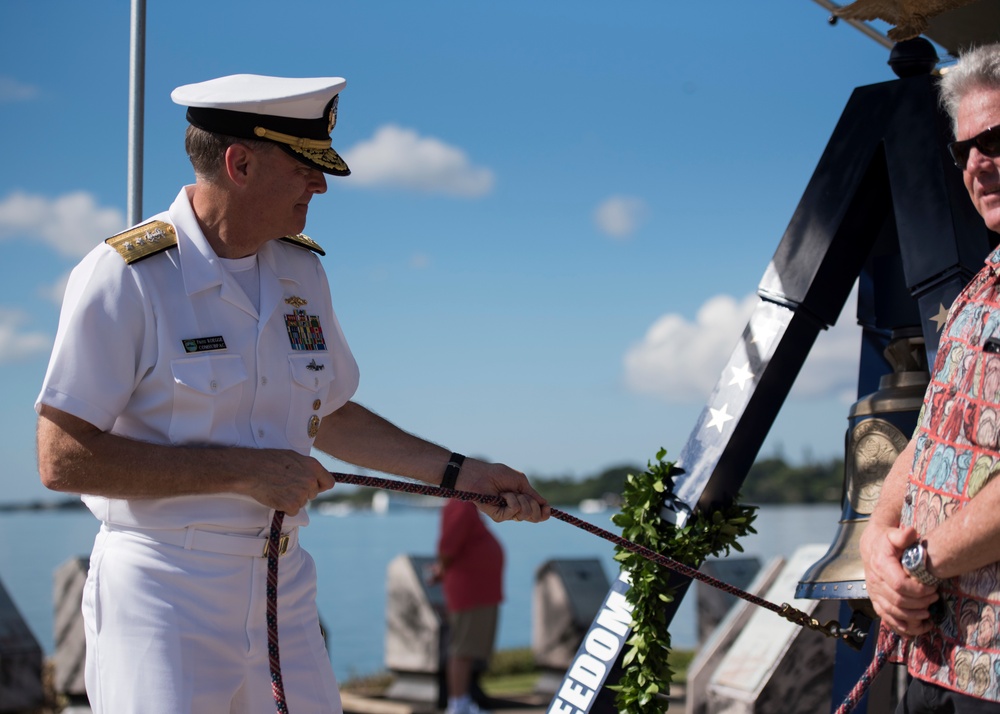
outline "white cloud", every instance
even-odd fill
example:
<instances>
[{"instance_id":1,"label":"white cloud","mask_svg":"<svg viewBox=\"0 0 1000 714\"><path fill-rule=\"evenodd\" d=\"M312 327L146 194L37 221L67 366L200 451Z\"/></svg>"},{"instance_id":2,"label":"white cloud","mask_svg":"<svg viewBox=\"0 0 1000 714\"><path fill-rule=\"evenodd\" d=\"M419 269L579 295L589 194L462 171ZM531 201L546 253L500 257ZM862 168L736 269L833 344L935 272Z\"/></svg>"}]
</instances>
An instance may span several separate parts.
<instances>
[{"instance_id":1,"label":"white cloud","mask_svg":"<svg viewBox=\"0 0 1000 714\"><path fill-rule=\"evenodd\" d=\"M692 323L675 313L663 315L650 327L643 339L628 350L624 358L625 380L628 388L637 393L655 395L669 402L686 403L703 401L710 395L741 336L751 314L760 300L756 295L749 295L741 301L726 295L718 295L706 301L698 311ZM820 334L795 382L789 399L801 399L834 396L849 404L855 400L861 331L854 318L856 288L836 325Z\"/></svg>"},{"instance_id":2,"label":"white cloud","mask_svg":"<svg viewBox=\"0 0 1000 714\"><path fill-rule=\"evenodd\" d=\"M371 139L361 142L342 153L352 172L345 185L400 188L463 197L478 197L488 194L494 187L494 175L490 169L473 165L465 152L432 137L422 137L415 131L390 124L380 127Z\"/></svg>"},{"instance_id":3,"label":"white cloud","mask_svg":"<svg viewBox=\"0 0 1000 714\"><path fill-rule=\"evenodd\" d=\"M53 198L21 192L13 192L0 201L0 239L18 236L40 238L65 256L81 257L101 240L125 228L125 218L121 211L115 208L99 207L91 194L79 191Z\"/></svg>"},{"instance_id":4,"label":"white cloud","mask_svg":"<svg viewBox=\"0 0 1000 714\"><path fill-rule=\"evenodd\" d=\"M599 230L615 239L623 240L631 236L638 228L645 219L647 208L645 202L638 198L626 196L612 196L601 203L594 211L594 220Z\"/></svg>"},{"instance_id":5,"label":"white cloud","mask_svg":"<svg viewBox=\"0 0 1000 714\"><path fill-rule=\"evenodd\" d=\"M679 314L669 313L657 319L640 342L629 349L624 358L626 383L632 391L658 395L672 402L702 401L710 393L716 382L758 300L754 294L738 302L728 295L719 295L708 300L698 311L692 323Z\"/></svg>"},{"instance_id":6,"label":"white cloud","mask_svg":"<svg viewBox=\"0 0 1000 714\"><path fill-rule=\"evenodd\" d=\"M24 330L24 326L32 324L30 317L23 311L0 307L0 364L13 362L48 353L52 345L52 337L40 332L32 332Z\"/></svg>"},{"instance_id":7,"label":"white cloud","mask_svg":"<svg viewBox=\"0 0 1000 714\"><path fill-rule=\"evenodd\" d=\"M15 102L32 100L40 94L38 88L34 86L24 84L10 77L0 75L0 102Z\"/></svg>"},{"instance_id":8,"label":"white cloud","mask_svg":"<svg viewBox=\"0 0 1000 714\"><path fill-rule=\"evenodd\" d=\"M426 254L416 253L411 256L409 264L411 269L420 270L428 268L430 265L430 258Z\"/></svg>"}]
</instances>

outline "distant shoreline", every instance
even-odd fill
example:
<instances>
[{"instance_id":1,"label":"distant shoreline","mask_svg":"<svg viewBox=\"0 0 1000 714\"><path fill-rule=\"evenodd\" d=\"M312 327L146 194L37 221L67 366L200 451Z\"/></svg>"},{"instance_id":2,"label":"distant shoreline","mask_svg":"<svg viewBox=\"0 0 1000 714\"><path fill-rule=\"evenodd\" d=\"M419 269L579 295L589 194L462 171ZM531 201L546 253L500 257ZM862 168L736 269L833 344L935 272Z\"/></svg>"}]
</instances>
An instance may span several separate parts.
<instances>
[{"instance_id":1,"label":"distant shoreline","mask_svg":"<svg viewBox=\"0 0 1000 714\"><path fill-rule=\"evenodd\" d=\"M803 505L841 502L844 474L844 462L839 458L790 466L780 455L756 460L741 486L739 500L744 503L758 505ZM629 474L642 474L644 469L636 466L620 465L583 479L568 476L552 478L529 476L532 485L554 506L571 506L586 509L618 509L624 482ZM377 488L339 488L327 495L322 495L310 504L310 509L333 511L339 509L371 509L373 495ZM71 496L58 500L36 500L17 503L0 503L0 512L33 511L71 511L86 508L78 496Z\"/></svg>"},{"instance_id":2,"label":"distant shoreline","mask_svg":"<svg viewBox=\"0 0 1000 714\"><path fill-rule=\"evenodd\" d=\"M77 496L56 501L32 501L20 503L0 503L0 512L31 511L57 511L78 510L85 509L85 504Z\"/></svg>"}]
</instances>

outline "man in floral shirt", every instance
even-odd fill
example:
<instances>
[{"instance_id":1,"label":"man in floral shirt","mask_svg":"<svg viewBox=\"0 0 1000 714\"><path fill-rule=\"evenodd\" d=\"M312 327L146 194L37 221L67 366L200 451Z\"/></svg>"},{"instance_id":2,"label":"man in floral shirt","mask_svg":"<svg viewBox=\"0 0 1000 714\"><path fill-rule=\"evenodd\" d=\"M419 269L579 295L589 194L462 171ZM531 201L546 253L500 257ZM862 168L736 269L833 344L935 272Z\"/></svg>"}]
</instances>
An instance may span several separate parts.
<instances>
[{"instance_id":1,"label":"man in floral shirt","mask_svg":"<svg viewBox=\"0 0 1000 714\"><path fill-rule=\"evenodd\" d=\"M914 437L895 463L885 481L880 501L866 528L861 544L869 596L883 623L904 638L902 652L913 680L896 714L943 712L1000 712L1000 481L993 478L1000 469L1000 253L998 249L954 302L942 332L934 368ZM993 44L970 51L941 80L941 100L952 119L956 140L949 147L974 205L991 230L1000 232L1000 45Z\"/></svg>"}]
</instances>

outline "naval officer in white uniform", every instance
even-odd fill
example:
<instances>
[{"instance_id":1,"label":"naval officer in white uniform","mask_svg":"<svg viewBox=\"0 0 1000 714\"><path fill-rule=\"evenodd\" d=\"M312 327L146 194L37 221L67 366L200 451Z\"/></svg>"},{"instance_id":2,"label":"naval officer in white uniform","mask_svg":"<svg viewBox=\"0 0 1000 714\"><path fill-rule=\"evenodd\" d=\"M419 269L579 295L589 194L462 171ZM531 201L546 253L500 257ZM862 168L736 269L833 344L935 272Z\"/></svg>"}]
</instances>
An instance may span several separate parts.
<instances>
[{"instance_id":1,"label":"naval officer in white uniform","mask_svg":"<svg viewBox=\"0 0 1000 714\"><path fill-rule=\"evenodd\" d=\"M289 710L294 714L341 711L337 686L321 637L315 603L315 564L297 544L297 529L307 524L306 502L334 485L331 475L310 453L312 447L362 467L506 498L507 508L483 508L495 520L544 521L550 509L520 471L465 457L405 432L350 399L358 386L359 371L336 316L317 244L302 235L311 198L326 191L326 175L347 175L350 170L330 145L343 79L236 75L176 88L171 99L187 108L186 149L195 171L195 184L184 187L168 210L98 245L74 270L65 294L55 345L38 401L38 462L42 483L57 491L78 493L103 525L95 542L83 603L87 643L86 679L89 698L96 714L273 713L265 624L266 536L274 511L286 511L278 593L281 668Z\"/></svg>"}]
</instances>

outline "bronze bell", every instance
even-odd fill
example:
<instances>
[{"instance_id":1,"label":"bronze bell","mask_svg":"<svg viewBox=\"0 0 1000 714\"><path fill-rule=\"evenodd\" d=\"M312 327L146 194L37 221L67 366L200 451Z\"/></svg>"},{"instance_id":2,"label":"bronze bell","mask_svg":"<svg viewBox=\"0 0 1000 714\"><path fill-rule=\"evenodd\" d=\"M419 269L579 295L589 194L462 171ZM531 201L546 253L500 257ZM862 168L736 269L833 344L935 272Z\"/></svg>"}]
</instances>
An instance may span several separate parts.
<instances>
[{"instance_id":1,"label":"bronze bell","mask_svg":"<svg viewBox=\"0 0 1000 714\"><path fill-rule=\"evenodd\" d=\"M884 354L894 370L880 378L879 389L854 403L849 411L845 456L845 479L839 528L833 543L825 555L807 570L796 589L796 598L862 600L855 609L871 610L866 591L863 564L860 557L859 542L865 526L879 498L884 480L897 456L906 446L915 428L929 379L924 340L918 328L894 331Z\"/></svg>"}]
</instances>

